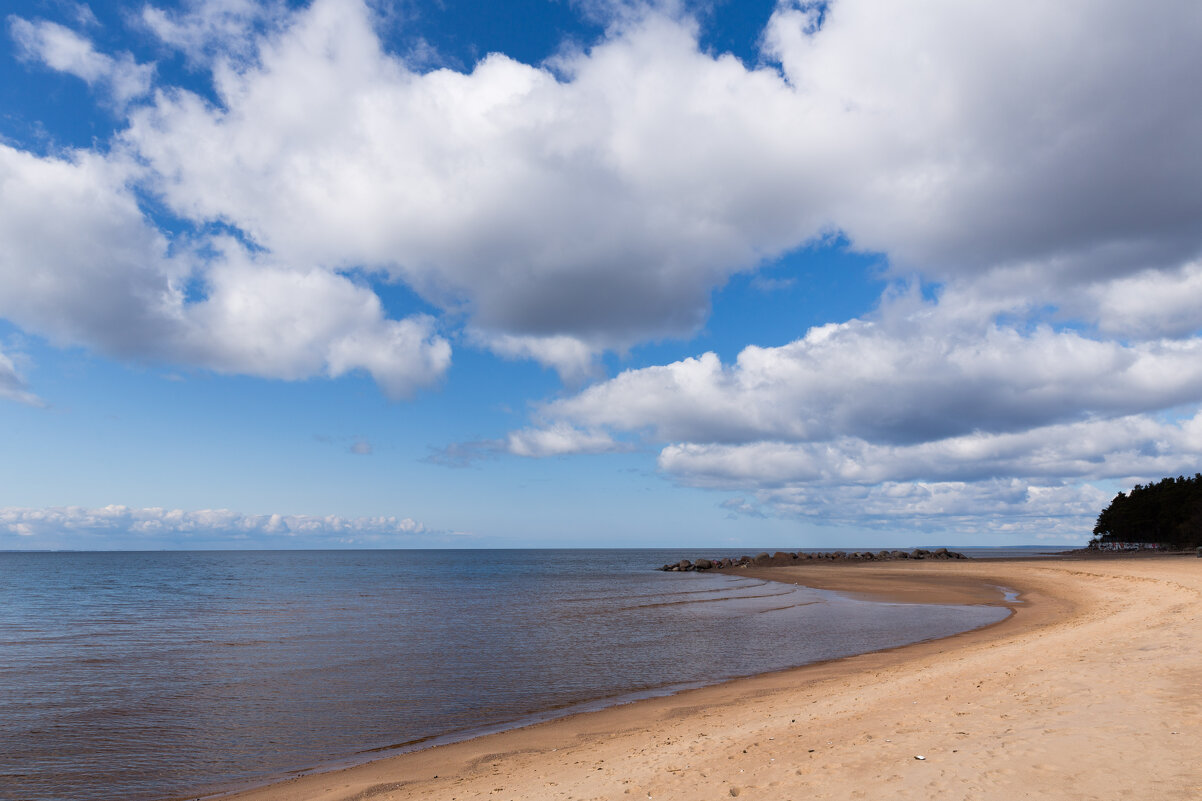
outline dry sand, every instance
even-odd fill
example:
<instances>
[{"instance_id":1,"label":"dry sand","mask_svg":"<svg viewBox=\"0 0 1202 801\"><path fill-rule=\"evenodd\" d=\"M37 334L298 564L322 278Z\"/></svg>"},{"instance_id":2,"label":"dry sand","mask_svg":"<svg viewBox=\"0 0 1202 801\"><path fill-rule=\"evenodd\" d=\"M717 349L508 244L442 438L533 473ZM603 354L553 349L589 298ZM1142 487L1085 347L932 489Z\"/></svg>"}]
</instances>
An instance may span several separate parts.
<instances>
[{"instance_id":1,"label":"dry sand","mask_svg":"<svg viewBox=\"0 0 1202 801\"><path fill-rule=\"evenodd\" d=\"M1153 559L918 562L757 568L762 577L904 601L1000 603L999 584L1023 592L1014 614L1002 623L945 639L789 670L573 717L328 773L309 775L238 795L240 801L367 799L731 799L1057 799L1200 799L1202 789L1202 558L1164 557Z\"/></svg>"}]
</instances>

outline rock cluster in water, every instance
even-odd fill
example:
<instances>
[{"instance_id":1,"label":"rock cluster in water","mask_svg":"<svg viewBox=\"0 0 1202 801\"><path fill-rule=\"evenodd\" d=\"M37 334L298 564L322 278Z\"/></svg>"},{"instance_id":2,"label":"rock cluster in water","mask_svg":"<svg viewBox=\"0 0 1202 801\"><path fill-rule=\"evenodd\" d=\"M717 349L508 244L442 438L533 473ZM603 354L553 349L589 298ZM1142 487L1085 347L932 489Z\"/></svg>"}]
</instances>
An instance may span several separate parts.
<instances>
[{"instance_id":1,"label":"rock cluster in water","mask_svg":"<svg viewBox=\"0 0 1202 801\"><path fill-rule=\"evenodd\" d=\"M935 550L915 549L911 551L891 550L852 552L837 551L816 553L798 552L778 552L771 554L764 552L754 556L728 557L711 559L701 558L694 561L683 559L676 563L666 564L659 570L673 572L683 572L752 566L773 566L792 565L809 561L881 561L905 559L938 560L965 559L964 554L940 548Z\"/></svg>"}]
</instances>

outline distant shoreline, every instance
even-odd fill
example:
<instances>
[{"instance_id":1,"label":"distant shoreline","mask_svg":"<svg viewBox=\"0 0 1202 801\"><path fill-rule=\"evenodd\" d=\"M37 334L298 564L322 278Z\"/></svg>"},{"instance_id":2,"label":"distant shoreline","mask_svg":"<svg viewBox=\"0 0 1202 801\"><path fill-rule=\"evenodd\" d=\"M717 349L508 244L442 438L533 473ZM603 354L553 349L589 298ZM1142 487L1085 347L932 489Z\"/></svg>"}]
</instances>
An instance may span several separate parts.
<instances>
[{"instance_id":1,"label":"distant shoreline","mask_svg":"<svg viewBox=\"0 0 1202 801\"><path fill-rule=\"evenodd\" d=\"M632 797L714 798L759 787L775 798L821 792L843 798L855 791L918 799L933 780L943 793L959 792L970 785L1011 794L1038 791L1048 798L1098 787L1097 798L1114 797L1113 789L1156 786L1160 798L1183 798L1194 780L1190 746L1202 732L1202 714L1196 696L1168 680L1182 670L1202 669L1201 628L1191 606L1202 594L1202 559L1159 555L1150 558L1058 558L898 562L739 570L738 574L804 584L895 602L988 603L1009 606L1014 614L1000 623L937 640L746 678L372 762L342 771L316 774L229 796L244 801L302 799L503 797L507 798ZM1106 758L1116 724L1144 733L1132 743L1134 757L1119 764ZM1143 658L1139 682L1125 671ZM1019 591L1018 601L1005 601L1005 586Z\"/></svg>"}]
</instances>

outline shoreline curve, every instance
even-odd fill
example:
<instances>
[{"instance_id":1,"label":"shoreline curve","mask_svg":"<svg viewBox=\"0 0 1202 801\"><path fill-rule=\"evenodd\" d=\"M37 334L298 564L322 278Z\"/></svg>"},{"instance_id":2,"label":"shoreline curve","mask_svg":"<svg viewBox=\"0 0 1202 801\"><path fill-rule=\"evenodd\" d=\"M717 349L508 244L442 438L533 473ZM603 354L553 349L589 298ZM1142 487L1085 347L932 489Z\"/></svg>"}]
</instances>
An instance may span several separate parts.
<instances>
[{"instance_id":1,"label":"shoreline curve","mask_svg":"<svg viewBox=\"0 0 1202 801\"><path fill-rule=\"evenodd\" d=\"M963 798L1012 798L1034 789L1021 765L995 748L952 748L992 734L999 743L1016 731L1005 712L979 722L982 704L970 700L993 684L992 704L1030 697L1029 691L1011 693L1035 675L1052 671L1071 684L1063 640L1099 646L1094 629L1112 619L1132 617L1134 605L1106 589L1133 584L1143 590L1165 583L1173 590L1152 592L1161 605L1176 594L1202 598L1202 566L1181 558L1095 562L1043 558L1032 560L876 563L731 569L732 574L843 592L869 599L905 603L985 603L1011 608L1012 614L1000 622L942 638L733 680L388 757L342 769L312 773L219 797L241 801L385 799L542 798L704 798L737 796L842 798L864 793L920 798L961 787ZM916 778L912 763L921 764L929 778L936 758L923 751L976 767L950 773L940 768L942 791L929 784L910 797L903 792ZM1063 775L1078 775L1078 767L1096 760L1091 751L1073 746L1060 748ZM1049 785L1045 797L1114 797L1114 780L1106 780L1096 796L1076 792L1061 796ZM1058 714L1072 715L1072 698L1053 691ZM972 726L949 733L940 730L958 718L974 718ZM1202 733L1196 702L1190 722L1194 735ZM1126 633L1148 635L1151 628L1127 625ZM1160 759L1174 752L1171 741L1160 744ZM1018 602L1006 599L1002 586L1018 590ZM1187 740L1175 731L1171 736L1184 748ZM1015 714L1028 709L1015 700ZM944 681L943 696L932 681ZM855 757L874 757L861 765Z\"/></svg>"}]
</instances>

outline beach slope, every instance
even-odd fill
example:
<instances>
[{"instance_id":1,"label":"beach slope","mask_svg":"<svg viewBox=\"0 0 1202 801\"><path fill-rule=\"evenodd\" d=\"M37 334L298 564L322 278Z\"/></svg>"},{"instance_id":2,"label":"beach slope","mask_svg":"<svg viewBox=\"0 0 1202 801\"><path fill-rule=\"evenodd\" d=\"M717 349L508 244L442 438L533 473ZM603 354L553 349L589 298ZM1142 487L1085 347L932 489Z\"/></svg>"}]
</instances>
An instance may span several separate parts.
<instances>
[{"instance_id":1,"label":"beach slope","mask_svg":"<svg viewBox=\"0 0 1202 801\"><path fill-rule=\"evenodd\" d=\"M1000 624L944 639L795 669L572 717L336 771L300 777L236 795L239 801L382 799L768 799L1197 799L1202 791L1202 559L1166 557L1151 559L927 562L763 568L756 575L903 602L1003 602L1001 586L1021 591L1014 615Z\"/></svg>"}]
</instances>

